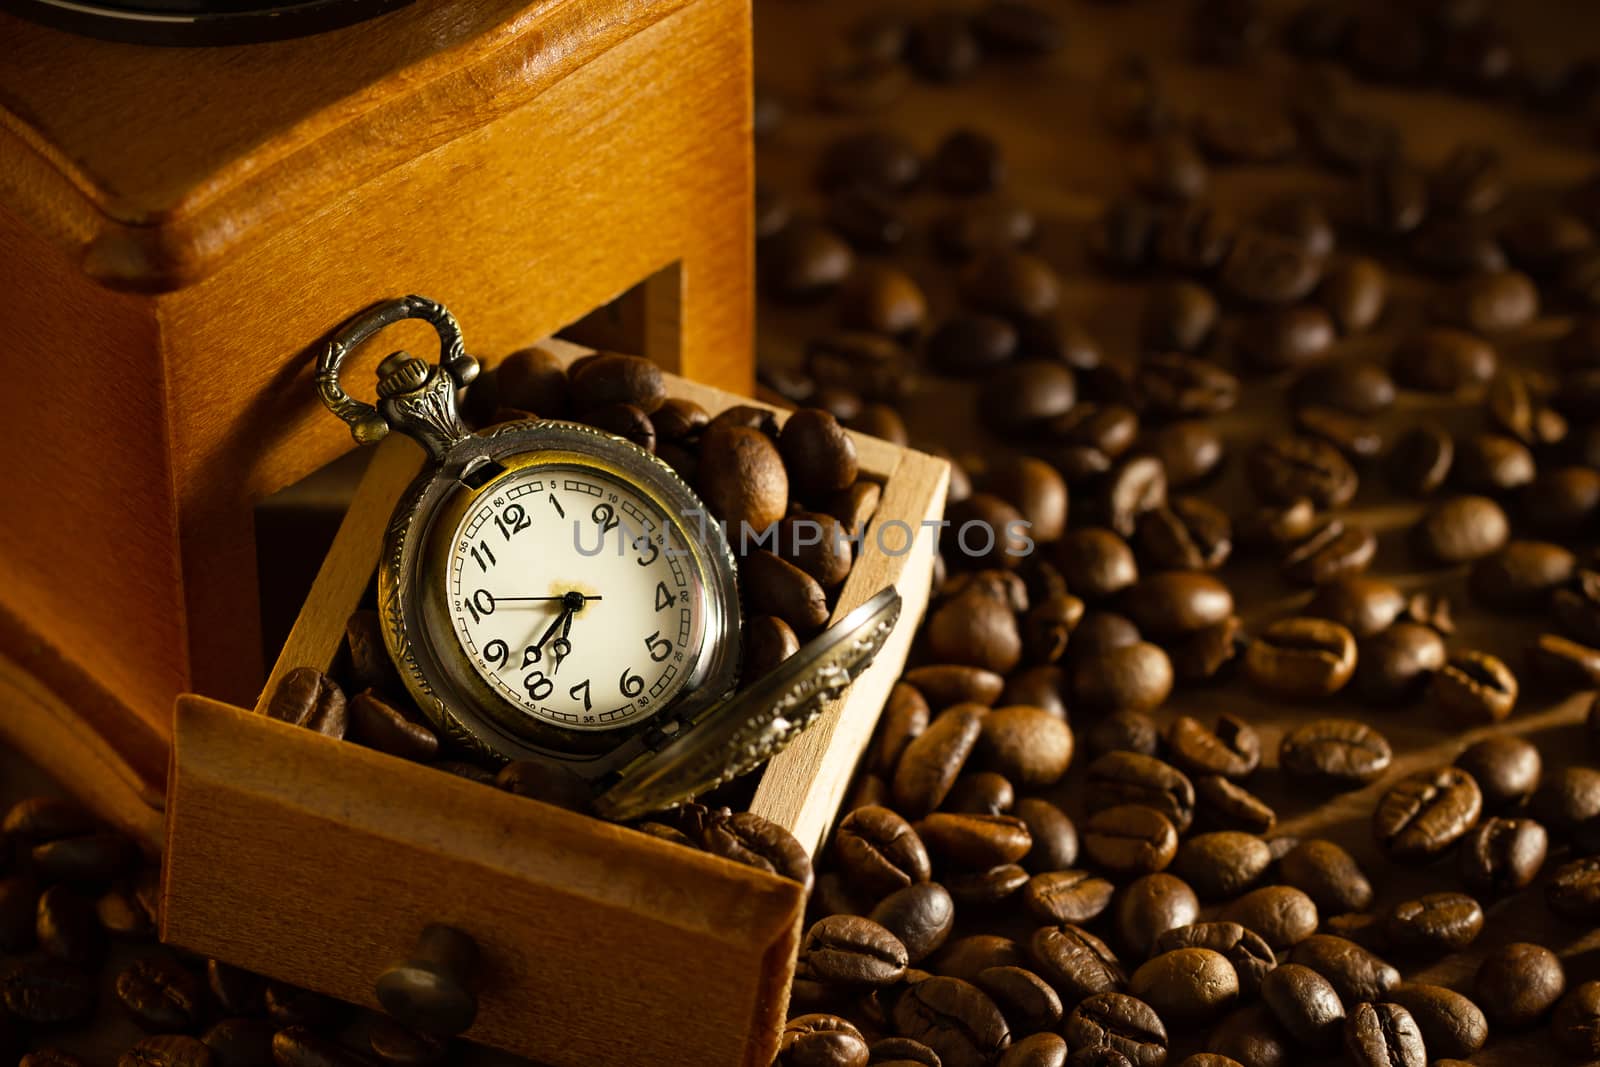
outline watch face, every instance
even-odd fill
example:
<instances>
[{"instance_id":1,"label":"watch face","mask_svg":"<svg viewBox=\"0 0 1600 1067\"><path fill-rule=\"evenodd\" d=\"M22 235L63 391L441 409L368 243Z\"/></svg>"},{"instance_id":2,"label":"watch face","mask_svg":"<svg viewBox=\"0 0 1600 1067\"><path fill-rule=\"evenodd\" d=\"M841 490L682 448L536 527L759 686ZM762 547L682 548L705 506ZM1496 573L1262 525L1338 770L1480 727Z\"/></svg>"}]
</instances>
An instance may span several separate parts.
<instances>
[{"instance_id":1,"label":"watch face","mask_svg":"<svg viewBox=\"0 0 1600 1067\"><path fill-rule=\"evenodd\" d=\"M477 495L454 531L445 581L447 613L464 656L481 678L519 713L544 724L569 730L604 731L638 724L674 698L692 674L706 642L705 577L687 543L693 533L689 518L671 515L646 494L604 472L585 466L552 463L516 469L487 485Z\"/></svg>"}]
</instances>

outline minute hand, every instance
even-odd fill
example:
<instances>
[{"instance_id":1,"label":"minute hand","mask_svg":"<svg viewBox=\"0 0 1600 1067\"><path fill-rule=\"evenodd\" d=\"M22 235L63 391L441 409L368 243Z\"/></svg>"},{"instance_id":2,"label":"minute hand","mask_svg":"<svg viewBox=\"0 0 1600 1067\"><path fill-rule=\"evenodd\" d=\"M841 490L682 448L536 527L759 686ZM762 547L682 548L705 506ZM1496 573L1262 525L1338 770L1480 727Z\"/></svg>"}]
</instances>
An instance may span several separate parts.
<instances>
[{"instance_id":1,"label":"minute hand","mask_svg":"<svg viewBox=\"0 0 1600 1067\"><path fill-rule=\"evenodd\" d=\"M550 596L512 597L498 596L494 598L496 603L507 602L539 602L560 601L566 599L566 595ZM603 599L601 595L584 595L585 602L592 601L599 601Z\"/></svg>"}]
</instances>

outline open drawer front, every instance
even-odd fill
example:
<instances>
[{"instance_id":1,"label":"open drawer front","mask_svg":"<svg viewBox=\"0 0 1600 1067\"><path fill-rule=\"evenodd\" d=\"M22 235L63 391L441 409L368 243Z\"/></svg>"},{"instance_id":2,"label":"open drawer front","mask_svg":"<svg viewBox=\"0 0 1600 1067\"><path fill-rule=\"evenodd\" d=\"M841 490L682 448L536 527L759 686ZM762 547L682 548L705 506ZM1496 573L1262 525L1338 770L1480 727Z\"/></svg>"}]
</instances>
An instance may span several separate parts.
<instances>
[{"instance_id":1,"label":"open drawer front","mask_svg":"<svg viewBox=\"0 0 1600 1067\"><path fill-rule=\"evenodd\" d=\"M268 718L260 712L282 677L297 666L328 670L339 654L346 624L372 580L391 508L422 463L420 449L397 435L379 446L255 712L191 695L178 701L168 787L161 929L165 942L289 982L375 1008L378 975L410 956L424 927L443 923L470 935L479 945L478 1016L465 1036L558 1067L601 1064L766 1065L776 1052L806 903L801 885L756 869ZM751 809L787 828L810 850L823 841L926 607L936 545L919 524L941 515L948 469L941 460L857 435L861 474L883 486L874 524L899 519L910 537L866 538L832 613L836 620L891 583L903 595L902 619L870 668L804 734L763 769ZM713 413L748 400L669 377L669 393L694 399ZM552 342L547 346L569 361L587 350Z\"/></svg>"}]
</instances>

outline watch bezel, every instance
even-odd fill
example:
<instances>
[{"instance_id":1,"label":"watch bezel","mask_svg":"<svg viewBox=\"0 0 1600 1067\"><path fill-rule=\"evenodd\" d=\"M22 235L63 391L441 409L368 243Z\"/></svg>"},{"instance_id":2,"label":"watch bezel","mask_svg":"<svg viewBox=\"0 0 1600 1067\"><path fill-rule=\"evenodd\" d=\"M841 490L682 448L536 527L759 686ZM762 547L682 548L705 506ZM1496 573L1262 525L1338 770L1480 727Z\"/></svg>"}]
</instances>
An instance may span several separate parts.
<instances>
[{"instance_id":1,"label":"watch bezel","mask_svg":"<svg viewBox=\"0 0 1600 1067\"><path fill-rule=\"evenodd\" d=\"M718 524L709 521L692 533L682 525L703 504L677 473L658 457L624 439L589 426L557 420L509 422L488 428L454 443L442 459L422 470L398 504L386 534L378 584L380 616L386 643L405 685L422 712L449 740L494 763L523 759L558 763L590 779L599 778L688 727L735 688L739 666L741 609L734 554ZM612 730L567 730L533 718L481 679L461 648L449 618L445 581L456 526L475 501L513 472L555 463L586 467L634 488L675 524L688 551L703 622L699 650L688 677L674 697L649 714ZM474 487L464 480L488 461L506 468Z\"/></svg>"}]
</instances>

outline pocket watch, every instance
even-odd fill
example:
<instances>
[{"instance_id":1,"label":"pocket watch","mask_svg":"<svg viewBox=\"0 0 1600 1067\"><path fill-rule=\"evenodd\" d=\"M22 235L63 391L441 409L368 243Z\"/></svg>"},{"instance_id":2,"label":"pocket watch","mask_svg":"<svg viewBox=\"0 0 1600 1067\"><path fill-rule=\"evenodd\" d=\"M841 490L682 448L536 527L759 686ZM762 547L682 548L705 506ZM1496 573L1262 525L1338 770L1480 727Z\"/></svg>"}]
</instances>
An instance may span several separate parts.
<instances>
[{"instance_id":1,"label":"pocket watch","mask_svg":"<svg viewBox=\"0 0 1600 1067\"><path fill-rule=\"evenodd\" d=\"M891 585L742 691L738 692L741 609L734 555L723 531L690 487L664 461L627 440L572 421L529 419L469 432L457 412L457 393L479 373L452 315L436 301L410 296L377 304L341 326L320 354L315 380L319 397L363 445L377 442L393 429L421 444L429 459L397 504L386 532L378 572L378 603L386 646L411 697L447 740L491 762L526 760L559 765L592 783L598 814L622 820L681 803L759 765L789 742L872 661L898 619L901 598ZM431 323L441 340L439 365L396 351L378 365L376 406L353 399L340 385L340 369L348 353L390 324L410 317Z\"/></svg>"}]
</instances>

